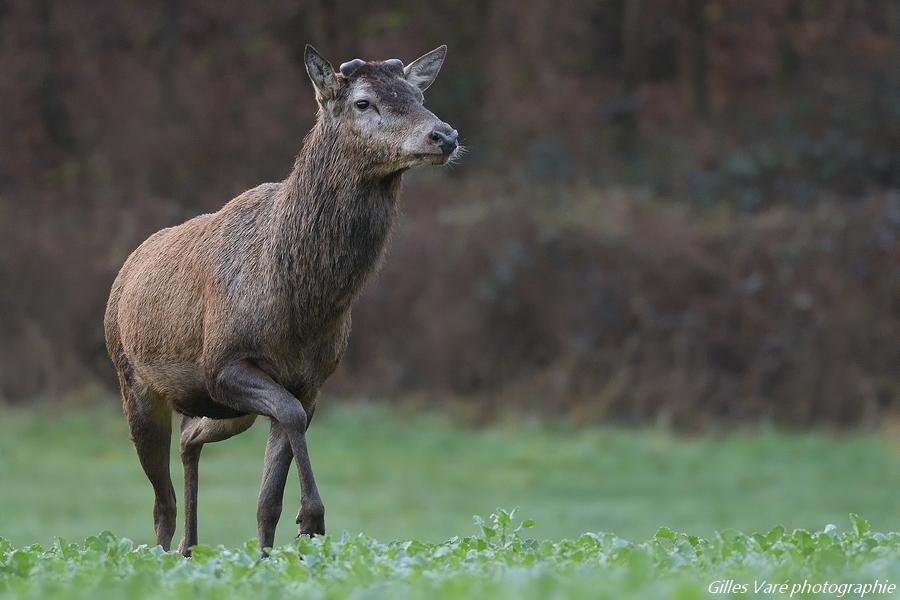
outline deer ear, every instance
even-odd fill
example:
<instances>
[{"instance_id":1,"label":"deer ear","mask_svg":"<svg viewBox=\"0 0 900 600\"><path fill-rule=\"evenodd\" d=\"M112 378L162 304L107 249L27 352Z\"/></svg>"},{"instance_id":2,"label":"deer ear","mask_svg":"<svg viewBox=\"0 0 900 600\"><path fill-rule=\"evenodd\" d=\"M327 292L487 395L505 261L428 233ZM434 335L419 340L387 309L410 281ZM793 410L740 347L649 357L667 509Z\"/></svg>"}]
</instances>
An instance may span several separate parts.
<instances>
[{"instance_id":1,"label":"deer ear","mask_svg":"<svg viewBox=\"0 0 900 600\"><path fill-rule=\"evenodd\" d=\"M407 81L424 91L432 84L439 72L447 52L447 45L442 45L417 59L404 68L404 76Z\"/></svg>"},{"instance_id":2,"label":"deer ear","mask_svg":"<svg viewBox=\"0 0 900 600\"><path fill-rule=\"evenodd\" d=\"M336 95L339 85L334 69L330 63L317 52L315 48L308 44L305 46L304 60L307 73L315 88L317 99L322 100L326 100L333 99Z\"/></svg>"}]
</instances>

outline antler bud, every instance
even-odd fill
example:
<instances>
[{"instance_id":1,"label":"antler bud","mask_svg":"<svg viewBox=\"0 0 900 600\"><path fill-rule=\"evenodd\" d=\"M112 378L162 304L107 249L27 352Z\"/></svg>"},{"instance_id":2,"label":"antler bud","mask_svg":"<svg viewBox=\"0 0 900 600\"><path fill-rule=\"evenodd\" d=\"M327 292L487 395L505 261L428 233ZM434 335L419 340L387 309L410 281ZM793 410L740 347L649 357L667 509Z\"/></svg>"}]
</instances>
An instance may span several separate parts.
<instances>
[{"instance_id":1,"label":"antler bud","mask_svg":"<svg viewBox=\"0 0 900 600\"><path fill-rule=\"evenodd\" d=\"M393 58L385 61L386 64L388 64L400 67L401 69L404 68L404 63L399 59Z\"/></svg>"},{"instance_id":2,"label":"antler bud","mask_svg":"<svg viewBox=\"0 0 900 600\"><path fill-rule=\"evenodd\" d=\"M357 58L350 61L341 64L339 70L345 77L349 77L353 75L359 68L365 64L365 61Z\"/></svg>"}]
</instances>

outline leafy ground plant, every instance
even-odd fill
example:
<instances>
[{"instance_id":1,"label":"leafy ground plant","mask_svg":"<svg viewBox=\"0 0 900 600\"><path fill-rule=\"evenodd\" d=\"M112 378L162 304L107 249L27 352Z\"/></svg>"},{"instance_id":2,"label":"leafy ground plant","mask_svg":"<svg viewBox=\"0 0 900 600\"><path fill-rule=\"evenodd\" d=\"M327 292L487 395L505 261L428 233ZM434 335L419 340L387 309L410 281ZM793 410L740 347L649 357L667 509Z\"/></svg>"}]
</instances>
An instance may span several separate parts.
<instances>
[{"instance_id":1,"label":"leafy ground plant","mask_svg":"<svg viewBox=\"0 0 900 600\"><path fill-rule=\"evenodd\" d=\"M518 518L516 512L499 509L486 518L474 517L478 534L434 543L406 540L384 543L366 536L299 538L294 543L276 548L264 560L253 541L236 548L197 546L192 560L104 532L77 544L59 539L51 547L31 546L19 548L0 538L0 598L280 598L291 597L318 598L657 598L760 597L827 598L888 597L898 593L894 581L900 581L900 533L874 533L866 520L852 514L850 528L842 532L832 524L819 531L796 530L789 532L779 525L766 532L749 535L728 529L705 539L663 528L646 542L634 543L610 533L589 533L562 541L540 540L529 537L534 520Z\"/></svg>"}]
</instances>

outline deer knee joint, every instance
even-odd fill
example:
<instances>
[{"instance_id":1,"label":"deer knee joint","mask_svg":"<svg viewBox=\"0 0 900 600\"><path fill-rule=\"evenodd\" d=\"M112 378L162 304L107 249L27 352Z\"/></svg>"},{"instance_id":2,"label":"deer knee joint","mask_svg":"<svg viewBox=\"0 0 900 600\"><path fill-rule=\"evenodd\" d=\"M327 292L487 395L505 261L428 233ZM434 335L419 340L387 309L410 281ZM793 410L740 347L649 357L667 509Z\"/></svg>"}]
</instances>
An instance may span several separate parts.
<instances>
[{"instance_id":1,"label":"deer knee joint","mask_svg":"<svg viewBox=\"0 0 900 600\"><path fill-rule=\"evenodd\" d=\"M307 417L306 413L299 402L288 402L284 407L279 410L275 417L278 422L289 431L298 431L305 434L307 426Z\"/></svg>"}]
</instances>

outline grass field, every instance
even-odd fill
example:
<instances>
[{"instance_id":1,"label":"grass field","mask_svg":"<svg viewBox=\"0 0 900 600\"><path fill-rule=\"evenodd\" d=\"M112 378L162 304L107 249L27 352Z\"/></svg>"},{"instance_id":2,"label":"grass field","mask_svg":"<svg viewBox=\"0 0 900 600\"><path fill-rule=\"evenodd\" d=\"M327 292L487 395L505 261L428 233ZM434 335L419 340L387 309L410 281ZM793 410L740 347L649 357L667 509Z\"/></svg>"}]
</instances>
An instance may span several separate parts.
<instances>
[{"instance_id":1,"label":"grass field","mask_svg":"<svg viewBox=\"0 0 900 600\"><path fill-rule=\"evenodd\" d=\"M106 532L77 544L59 540L48 548L16 549L0 538L0 598L132 598L271 598L300 597L327 598L527 598L675 598L681 600L712 597L853 598L896 597L900 565L900 534L872 533L866 520L854 516L845 532L830 526L821 531L785 531L781 526L750 537L729 529L707 540L661 528L652 539L637 545L611 534L586 533L573 540L542 541L529 537L530 522L500 509L478 525L479 533L434 544L408 540L385 544L365 536L301 538L276 550L264 560L253 542L235 548L196 546L191 561L158 548L136 547Z\"/></svg>"},{"instance_id":2,"label":"grass field","mask_svg":"<svg viewBox=\"0 0 900 600\"><path fill-rule=\"evenodd\" d=\"M151 492L131 447L123 418L112 409L59 414L0 412L0 538L0 591L10 595L54 596L73 573L82 573L84 590L112 578L115 590L132 595L150 579L165 577L169 597L226 596L230 579L258 580L260 596L306 593L319 597L341 597L354 591L377 597L498 595L510 597L579 596L592 589L610 597L694 597L715 579L834 577L863 582L890 576L900 583L900 535L873 535L847 515L852 512L865 516L878 531L900 531L900 446L881 434L845 435L768 432L682 438L662 431L546 426L517 419L474 430L444 417L367 405L348 406L318 414L309 434L312 458L325 504L328 538L293 546L298 487L294 476L289 483L275 560L259 563L251 540L255 535L255 506L267 423L260 420L248 434L205 448L201 463L200 542L212 546L223 544L232 550L203 549L190 563L149 549L130 550L130 543L108 534L77 545L53 543L55 537L80 541L107 529L140 545L151 542ZM486 515L499 506L514 507L537 524L502 543L472 523L472 515ZM173 457L173 478L180 496L180 462ZM733 531L760 532L770 537L744 537ZM820 533L792 533L796 527ZM298 548L307 560L294 561ZM638 546L624 540L651 540Z\"/></svg>"}]
</instances>

